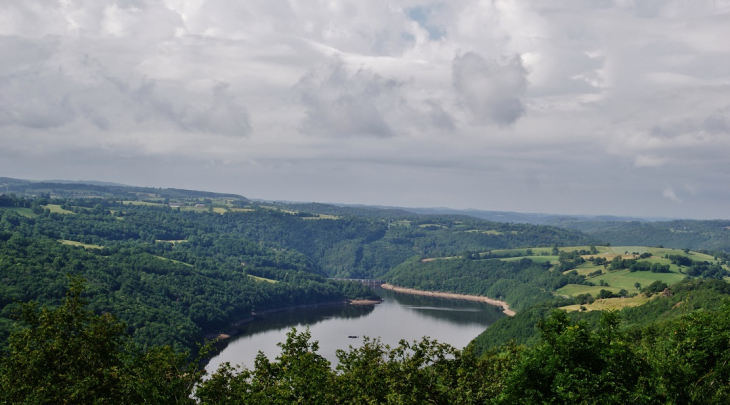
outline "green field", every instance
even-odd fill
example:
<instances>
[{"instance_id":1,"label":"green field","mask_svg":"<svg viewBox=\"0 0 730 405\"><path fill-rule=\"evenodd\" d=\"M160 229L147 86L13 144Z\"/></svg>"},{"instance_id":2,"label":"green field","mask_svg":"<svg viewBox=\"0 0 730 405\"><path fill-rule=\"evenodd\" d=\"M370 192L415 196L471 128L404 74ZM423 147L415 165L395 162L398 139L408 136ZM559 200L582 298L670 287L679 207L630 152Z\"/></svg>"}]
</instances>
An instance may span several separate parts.
<instances>
[{"instance_id":1,"label":"green field","mask_svg":"<svg viewBox=\"0 0 730 405\"><path fill-rule=\"evenodd\" d=\"M155 242L166 243L173 243L171 244L184 243L188 241L184 239L183 239L181 240L155 240Z\"/></svg>"},{"instance_id":2,"label":"green field","mask_svg":"<svg viewBox=\"0 0 730 405\"><path fill-rule=\"evenodd\" d=\"M284 209L274 206L269 206L261 205L260 207L271 210L279 211L290 214L296 214L297 212L295 211Z\"/></svg>"},{"instance_id":3,"label":"green field","mask_svg":"<svg viewBox=\"0 0 730 405\"><path fill-rule=\"evenodd\" d=\"M502 255L527 255L527 250L531 250L534 256L535 255L552 254L552 247L535 247L533 248L511 249L501 249L493 250L492 253ZM558 247L559 252L560 251L568 252L584 250L589 251L591 247L587 246L570 246L568 247ZM601 246L597 246L598 253L603 253L603 249L607 249Z\"/></svg>"},{"instance_id":4,"label":"green field","mask_svg":"<svg viewBox=\"0 0 730 405\"><path fill-rule=\"evenodd\" d=\"M692 251L686 253L680 249L660 248L636 246L617 246L613 247L603 247L603 249L609 249L608 253L617 254L623 254L626 252L633 253L631 252L643 253L647 252L652 254L655 257L664 257L664 255L679 255L688 257L696 261L707 261L711 263L717 263L713 256ZM599 251L601 250L599 246Z\"/></svg>"},{"instance_id":5,"label":"green field","mask_svg":"<svg viewBox=\"0 0 730 405\"><path fill-rule=\"evenodd\" d=\"M76 214L72 211L66 210L62 208L61 207L60 205L52 204L47 204L49 205L42 206L42 208L47 209L49 209L51 213L65 214L69 214L74 215Z\"/></svg>"},{"instance_id":6,"label":"green field","mask_svg":"<svg viewBox=\"0 0 730 405\"><path fill-rule=\"evenodd\" d=\"M154 203L143 201L124 201L123 204L131 205L146 206L162 206L165 204L159 203Z\"/></svg>"},{"instance_id":7,"label":"green field","mask_svg":"<svg viewBox=\"0 0 730 405\"><path fill-rule=\"evenodd\" d=\"M464 232L471 233L477 233L493 235L503 235L503 233L496 230L485 230L471 229L473 230L468 230Z\"/></svg>"},{"instance_id":8,"label":"green field","mask_svg":"<svg viewBox=\"0 0 730 405\"><path fill-rule=\"evenodd\" d=\"M338 217L333 215L325 214L316 214L319 216L313 217L302 217L302 219L307 220L336 220L340 218Z\"/></svg>"},{"instance_id":9,"label":"green field","mask_svg":"<svg viewBox=\"0 0 730 405\"><path fill-rule=\"evenodd\" d=\"M182 212L207 212L209 208L205 207L186 206L182 206L180 207L175 207L173 208L177 208Z\"/></svg>"},{"instance_id":10,"label":"green field","mask_svg":"<svg viewBox=\"0 0 730 405\"><path fill-rule=\"evenodd\" d=\"M604 247L598 246L599 256L607 257L609 261L618 255L628 258L635 257L631 253L651 253L652 257L639 260L651 263L657 263L670 266L670 273L631 272L627 269L610 272L601 265L595 265L590 262L583 263L574 269L579 275L587 275L600 269L603 274L586 279L597 285L593 286L570 284L556 291L556 295L573 296L581 294L589 294L596 296L603 289L617 293L622 289L626 289L629 293L638 292L634 286L636 282L645 287L658 280L671 285L685 278L679 266L672 264L670 260L663 257L667 255L678 255L687 257L697 261L706 261L712 263L719 263L712 256L692 251L686 253L680 249L661 248L637 246L618 246ZM633 305L633 301L618 301L611 305L626 306L629 302ZM559 248L567 251L580 250L580 246L573 248ZM607 282L609 286L599 286L601 281ZM532 252L539 252L541 248L534 248Z\"/></svg>"},{"instance_id":11,"label":"green field","mask_svg":"<svg viewBox=\"0 0 730 405\"><path fill-rule=\"evenodd\" d=\"M152 256L159 259L173 262L179 264L184 265L190 267L195 267L191 264L187 263L172 259L167 258L160 256L154 255L150 255Z\"/></svg>"},{"instance_id":12,"label":"green field","mask_svg":"<svg viewBox=\"0 0 730 405\"><path fill-rule=\"evenodd\" d=\"M270 283L274 284L278 282L277 280L270 279L256 276L252 275L248 275L248 277L252 278L258 281L261 281Z\"/></svg>"},{"instance_id":13,"label":"green field","mask_svg":"<svg viewBox=\"0 0 730 405\"><path fill-rule=\"evenodd\" d=\"M103 246L92 244L87 244L79 242L67 240L60 239L59 242L65 245L76 246L80 246L89 249L101 249L104 247Z\"/></svg>"},{"instance_id":14,"label":"green field","mask_svg":"<svg viewBox=\"0 0 730 405\"><path fill-rule=\"evenodd\" d=\"M229 208L229 211L236 212L254 212L255 210L256 209L248 208Z\"/></svg>"},{"instance_id":15,"label":"green field","mask_svg":"<svg viewBox=\"0 0 730 405\"><path fill-rule=\"evenodd\" d=\"M37 216L30 208L14 207L8 207L3 209L14 211L20 215L23 216L30 218L36 218Z\"/></svg>"},{"instance_id":16,"label":"green field","mask_svg":"<svg viewBox=\"0 0 730 405\"><path fill-rule=\"evenodd\" d=\"M658 295L654 295L651 299L641 294L634 297L626 298L619 298L599 299L591 304L579 305L573 305L561 307L559 308L568 311L578 311L583 307L588 311L592 311L599 310L597 311L610 310L619 310L626 307L633 307L642 305L653 298L658 297Z\"/></svg>"},{"instance_id":17,"label":"green field","mask_svg":"<svg viewBox=\"0 0 730 405\"><path fill-rule=\"evenodd\" d=\"M595 265L591 262L585 262L585 263L578 265L574 270L580 275L587 275L600 269L601 270L605 272L608 270L604 270L604 269L603 265ZM566 273L573 270L570 270L563 272ZM556 259L557 261L557 256Z\"/></svg>"},{"instance_id":18,"label":"green field","mask_svg":"<svg viewBox=\"0 0 730 405\"><path fill-rule=\"evenodd\" d=\"M643 271L631 272L627 269L624 269L588 279L590 281L597 284L602 280L608 283L608 287L599 285L593 286L570 284L556 291L556 294L572 296L589 293L595 297L603 289L617 293L622 289L626 289L629 293L638 292L634 285L638 282L644 287L658 280L662 281L669 285L673 284L685 278L685 275L676 273L654 273Z\"/></svg>"},{"instance_id":19,"label":"green field","mask_svg":"<svg viewBox=\"0 0 730 405\"><path fill-rule=\"evenodd\" d=\"M548 262L552 264L557 264L558 256L522 256L518 257L514 257L497 259L503 261L517 261L526 258L530 259L537 263L541 263Z\"/></svg>"}]
</instances>

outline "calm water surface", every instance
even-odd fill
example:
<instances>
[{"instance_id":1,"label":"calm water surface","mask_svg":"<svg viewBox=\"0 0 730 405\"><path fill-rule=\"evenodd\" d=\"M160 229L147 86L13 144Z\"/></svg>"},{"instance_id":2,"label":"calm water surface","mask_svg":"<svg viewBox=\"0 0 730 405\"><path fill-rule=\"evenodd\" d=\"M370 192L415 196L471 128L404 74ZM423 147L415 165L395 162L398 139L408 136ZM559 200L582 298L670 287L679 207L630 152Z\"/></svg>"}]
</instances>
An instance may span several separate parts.
<instances>
[{"instance_id":1,"label":"calm water surface","mask_svg":"<svg viewBox=\"0 0 730 405\"><path fill-rule=\"evenodd\" d=\"M300 332L309 327L313 339L319 342L319 353L334 364L338 361L335 354L337 349L346 349L350 346L361 347L363 336L378 337L386 344L397 346L400 339L419 340L424 336L461 348L465 346L488 326L504 315L500 308L477 302L402 294L378 288L375 292L385 300L376 306L336 306L298 309L269 315L244 326L223 351L211 360L207 369L212 372L222 363L241 364L253 369L255 357L260 350L273 360L281 352L276 343L285 341L287 332L295 326ZM354 334L358 339L347 338Z\"/></svg>"}]
</instances>

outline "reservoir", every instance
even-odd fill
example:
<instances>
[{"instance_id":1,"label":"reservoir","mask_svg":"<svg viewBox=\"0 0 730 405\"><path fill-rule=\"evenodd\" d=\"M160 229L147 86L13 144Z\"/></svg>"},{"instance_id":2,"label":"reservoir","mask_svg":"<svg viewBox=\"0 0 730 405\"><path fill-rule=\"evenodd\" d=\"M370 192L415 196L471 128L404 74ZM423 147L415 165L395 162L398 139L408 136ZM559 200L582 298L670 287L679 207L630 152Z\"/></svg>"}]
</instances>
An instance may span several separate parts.
<instances>
[{"instance_id":1,"label":"reservoir","mask_svg":"<svg viewBox=\"0 0 730 405\"><path fill-rule=\"evenodd\" d=\"M300 332L309 327L312 339L319 342L319 353L330 361L334 367L337 361L335 353L337 349L347 350L349 346L361 347L363 337L380 338L381 342L395 348L401 338L408 341L419 340L425 336L461 349L491 324L504 316L501 308L478 302L407 294L376 288L375 292L385 301L377 305L359 306L328 306L297 309L271 314L241 327L239 332L219 354L212 358L206 369L212 374L223 362L229 362L233 365L243 365L253 370L255 356L260 350L272 361L281 352L276 343L286 341L286 334L293 326Z\"/></svg>"}]
</instances>

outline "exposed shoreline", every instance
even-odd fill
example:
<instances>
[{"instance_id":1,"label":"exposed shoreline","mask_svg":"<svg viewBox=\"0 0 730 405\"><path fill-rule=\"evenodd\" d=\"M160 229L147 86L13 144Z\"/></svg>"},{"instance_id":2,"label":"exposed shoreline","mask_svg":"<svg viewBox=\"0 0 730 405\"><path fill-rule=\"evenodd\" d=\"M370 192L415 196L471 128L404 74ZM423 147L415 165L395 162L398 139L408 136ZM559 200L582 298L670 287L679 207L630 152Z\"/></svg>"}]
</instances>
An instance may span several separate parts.
<instances>
[{"instance_id":1,"label":"exposed shoreline","mask_svg":"<svg viewBox=\"0 0 730 405\"><path fill-rule=\"evenodd\" d=\"M508 307L510 306L506 302L483 296L461 294L442 292L427 291L395 286L385 283L379 286L384 289L407 294L419 295L446 298L467 300L487 303L488 304L501 307L503 309L503 313L508 316L513 316L517 313Z\"/></svg>"}]
</instances>

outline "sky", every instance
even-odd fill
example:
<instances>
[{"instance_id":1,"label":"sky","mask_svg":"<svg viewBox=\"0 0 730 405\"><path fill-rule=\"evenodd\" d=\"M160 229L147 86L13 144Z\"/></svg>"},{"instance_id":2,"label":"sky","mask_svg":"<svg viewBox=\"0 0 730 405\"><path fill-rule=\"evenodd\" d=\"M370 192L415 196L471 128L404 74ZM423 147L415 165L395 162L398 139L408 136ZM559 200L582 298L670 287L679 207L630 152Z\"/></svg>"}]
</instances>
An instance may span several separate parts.
<instances>
[{"instance_id":1,"label":"sky","mask_svg":"<svg viewBox=\"0 0 730 405\"><path fill-rule=\"evenodd\" d=\"M573 214L601 214L710 219L730 217L730 0L546 0L534 1L414 0L390 1L250 0L0 0L0 176L31 179L100 180L140 186L183 188L233 193L263 199Z\"/></svg>"}]
</instances>

